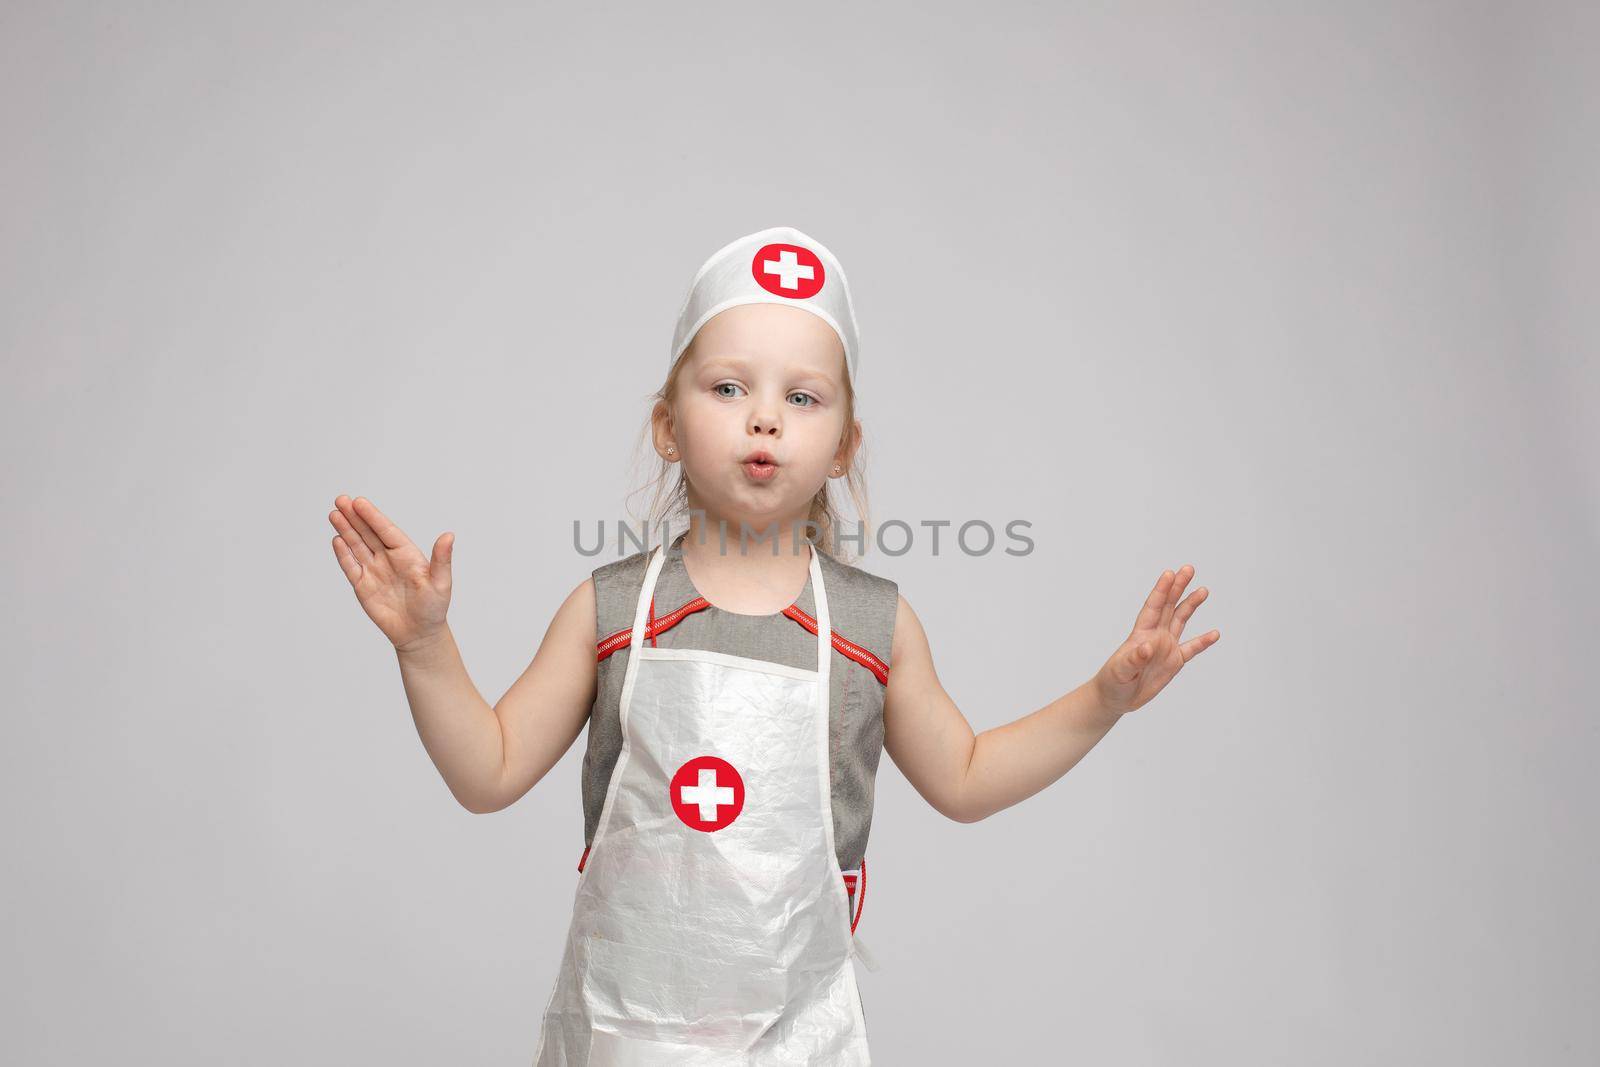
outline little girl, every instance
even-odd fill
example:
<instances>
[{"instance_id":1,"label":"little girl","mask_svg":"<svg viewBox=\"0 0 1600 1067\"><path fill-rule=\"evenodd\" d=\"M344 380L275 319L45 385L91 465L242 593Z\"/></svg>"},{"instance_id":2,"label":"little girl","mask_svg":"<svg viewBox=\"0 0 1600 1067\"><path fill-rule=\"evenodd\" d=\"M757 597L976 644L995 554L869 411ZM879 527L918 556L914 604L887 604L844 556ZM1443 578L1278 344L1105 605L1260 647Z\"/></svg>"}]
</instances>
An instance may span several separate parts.
<instances>
[{"instance_id":1,"label":"little girl","mask_svg":"<svg viewBox=\"0 0 1600 1067\"><path fill-rule=\"evenodd\" d=\"M688 528L670 542L597 567L560 606L530 667L492 708L471 683L447 624L453 534L440 535L429 558L366 498L335 500L333 549L363 608L394 646L420 738L454 796L471 812L500 811L537 784L589 724L581 778L586 830L569 933L534 1058L537 1065L866 1064L870 1062L855 968L876 768L883 749L935 811L973 823L1033 795L1069 771L1124 714L1150 701L1188 661L1221 637L1217 630L1182 641L1185 624L1207 594L1202 586L1179 602L1193 568L1161 573L1125 640L1092 679L1031 715L977 735L940 685L921 624L894 582L844 562L829 480L855 477L862 427L854 415L859 336L843 268L825 246L791 227L742 236L710 257L695 276L677 322L666 379L650 415L654 447L679 473L671 505L688 511Z\"/></svg>"}]
</instances>

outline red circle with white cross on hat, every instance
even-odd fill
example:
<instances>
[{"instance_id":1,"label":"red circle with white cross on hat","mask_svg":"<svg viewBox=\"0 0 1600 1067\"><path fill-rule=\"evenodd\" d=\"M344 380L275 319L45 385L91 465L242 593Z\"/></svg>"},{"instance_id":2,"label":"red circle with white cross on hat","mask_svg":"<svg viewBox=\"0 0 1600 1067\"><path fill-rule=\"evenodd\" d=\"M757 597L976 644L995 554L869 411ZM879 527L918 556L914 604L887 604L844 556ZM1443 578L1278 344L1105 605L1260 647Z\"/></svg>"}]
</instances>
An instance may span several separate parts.
<instances>
[{"instance_id":1,"label":"red circle with white cross on hat","mask_svg":"<svg viewBox=\"0 0 1600 1067\"><path fill-rule=\"evenodd\" d=\"M768 292L787 297L800 299L812 297L822 288L825 278L824 268L819 258L810 250L802 246L775 242L762 247L753 258L751 268L755 280Z\"/></svg>"},{"instance_id":2,"label":"red circle with white cross on hat","mask_svg":"<svg viewBox=\"0 0 1600 1067\"><path fill-rule=\"evenodd\" d=\"M682 822L696 830L711 832L722 829L732 823L742 811L745 793L742 778L731 764L719 757L704 755L689 760L678 769L669 784L669 794L673 809Z\"/></svg>"}]
</instances>

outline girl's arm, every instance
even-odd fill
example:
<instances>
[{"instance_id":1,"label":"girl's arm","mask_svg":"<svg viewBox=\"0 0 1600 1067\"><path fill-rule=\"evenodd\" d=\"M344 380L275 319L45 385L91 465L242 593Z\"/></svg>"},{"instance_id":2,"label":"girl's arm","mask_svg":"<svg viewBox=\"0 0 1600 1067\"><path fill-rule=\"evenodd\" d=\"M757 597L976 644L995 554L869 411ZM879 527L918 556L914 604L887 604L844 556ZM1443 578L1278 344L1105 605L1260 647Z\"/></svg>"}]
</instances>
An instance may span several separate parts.
<instances>
[{"instance_id":1,"label":"girl's arm","mask_svg":"<svg viewBox=\"0 0 1600 1067\"><path fill-rule=\"evenodd\" d=\"M1165 571L1140 611L1132 633L1093 678L1032 714L974 736L970 725L938 681L925 631L903 596L897 608L889 681L884 706L886 751L918 792L940 813L959 822L975 822L1036 794L1070 770L1125 714L1151 700L1188 660L1221 637L1215 630L1180 645L1181 628L1208 593L1202 586L1180 604L1175 603L1193 573L1186 564L1179 575Z\"/></svg>"},{"instance_id":2,"label":"girl's arm","mask_svg":"<svg viewBox=\"0 0 1600 1067\"><path fill-rule=\"evenodd\" d=\"M545 775L574 741L590 711L596 686L595 603L592 581L586 578L558 609L531 664L495 707L490 707L471 682L446 619L452 584L453 533L440 535L429 558L367 498L339 496L329 518L339 534L332 540L335 554L363 609L395 647L406 693L421 741L454 797L471 812L498 811L514 802Z\"/></svg>"},{"instance_id":3,"label":"girl's arm","mask_svg":"<svg viewBox=\"0 0 1600 1067\"><path fill-rule=\"evenodd\" d=\"M975 736L970 725L938 680L925 632L910 605L901 597L897 608L888 685L884 705L886 752L913 786L936 811L958 822L971 823L1017 803L1046 787L1074 766L1120 718L1099 705L1087 684L1026 717Z\"/></svg>"},{"instance_id":4,"label":"girl's arm","mask_svg":"<svg viewBox=\"0 0 1600 1067\"><path fill-rule=\"evenodd\" d=\"M589 716L596 688L595 601L592 579L585 579L559 607L531 663L495 706L490 707L471 682L448 626L428 642L396 649L405 689L422 743L454 796L469 811L488 814L510 806L543 778L573 744Z\"/></svg>"}]
</instances>

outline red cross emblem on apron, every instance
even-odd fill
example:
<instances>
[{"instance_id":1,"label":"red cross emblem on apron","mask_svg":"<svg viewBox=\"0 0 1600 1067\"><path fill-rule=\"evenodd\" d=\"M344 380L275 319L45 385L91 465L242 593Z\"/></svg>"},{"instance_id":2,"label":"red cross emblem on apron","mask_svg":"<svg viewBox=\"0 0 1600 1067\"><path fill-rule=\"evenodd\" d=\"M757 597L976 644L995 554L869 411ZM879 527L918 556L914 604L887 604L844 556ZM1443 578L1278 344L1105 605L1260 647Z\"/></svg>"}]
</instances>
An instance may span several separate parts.
<instances>
[{"instance_id":1,"label":"red cross emblem on apron","mask_svg":"<svg viewBox=\"0 0 1600 1067\"><path fill-rule=\"evenodd\" d=\"M670 782L669 793L673 810L685 824L697 830L712 832L726 827L738 817L744 805L744 783L736 769L726 761L715 756L705 755L689 760L681 766Z\"/></svg>"}]
</instances>

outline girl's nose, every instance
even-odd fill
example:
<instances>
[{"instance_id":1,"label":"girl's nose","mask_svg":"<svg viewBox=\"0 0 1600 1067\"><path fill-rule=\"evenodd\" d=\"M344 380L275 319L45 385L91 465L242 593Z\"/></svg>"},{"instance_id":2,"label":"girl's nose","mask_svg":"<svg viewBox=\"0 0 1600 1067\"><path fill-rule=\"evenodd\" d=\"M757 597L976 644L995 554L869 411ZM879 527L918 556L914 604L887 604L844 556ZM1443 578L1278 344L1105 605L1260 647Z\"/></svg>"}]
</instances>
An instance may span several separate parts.
<instances>
[{"instance_id":1,"label":"girl's nose","mask_svg":"<svg viewBox=\"0 0 1600 1067\"><path fill-rule=\"evenodd\" d=\"M750 427L755 433L776 434L781 433L781 417L772 410L763 406L757 410L753 412L750 421Z\"/></svg>"}]
</instances>

